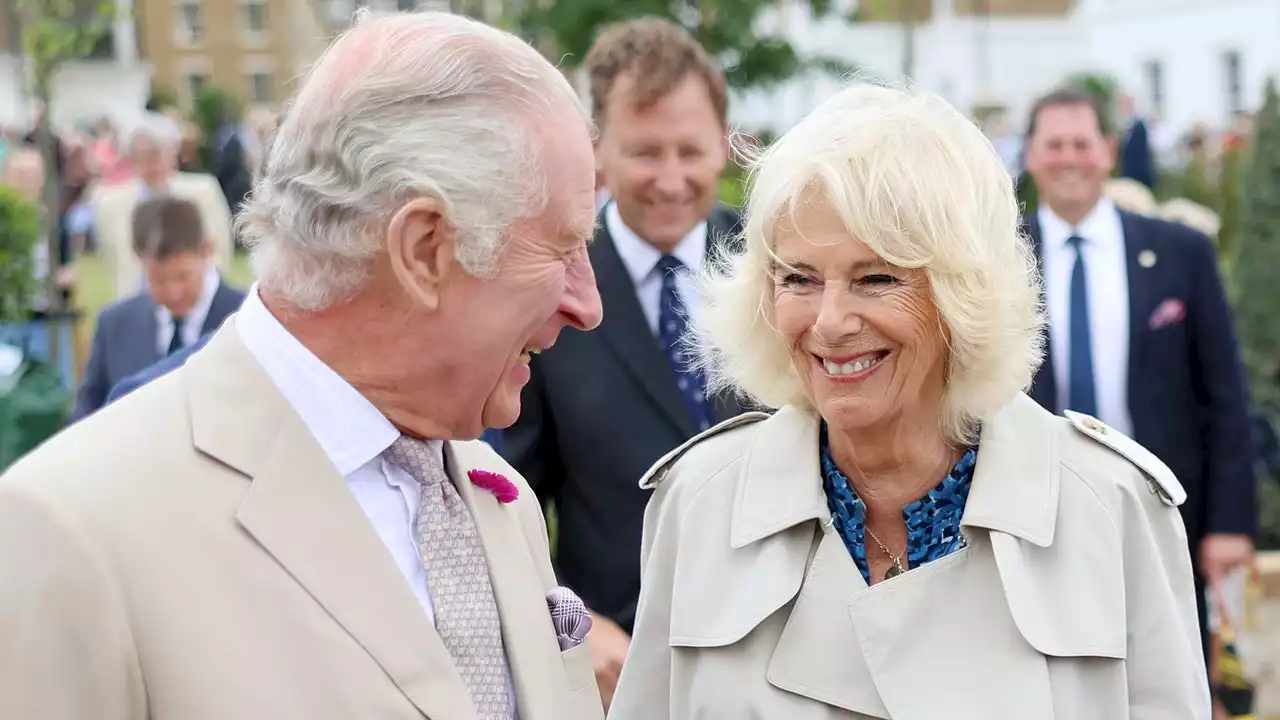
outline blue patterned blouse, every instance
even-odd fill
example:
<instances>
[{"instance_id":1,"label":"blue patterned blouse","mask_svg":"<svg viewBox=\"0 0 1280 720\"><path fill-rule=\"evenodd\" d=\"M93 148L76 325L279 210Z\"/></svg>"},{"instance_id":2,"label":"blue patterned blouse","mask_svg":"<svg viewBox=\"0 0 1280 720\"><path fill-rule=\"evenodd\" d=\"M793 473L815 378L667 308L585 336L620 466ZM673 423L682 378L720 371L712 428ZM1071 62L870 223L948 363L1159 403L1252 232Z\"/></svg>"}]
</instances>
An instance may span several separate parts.
<instances>
[{"instance_id":1,"label":"blue patterned blouse","mask_svg":"<svg viewBox=\"0 0 1280 720\"><path fill-rule=\"evenodd\" d=\"M907 569L948 556L966 544L960 530L960 522L970 490L976 461L977 447L967 450L954 467L928 494L903 508L903 518L908 532ZM865 541L865 505L852 489L847 477L835 464L828 445L827 428L824 422L820 437L820 455L825 493L836 531L840 534L855 563L868 583L870 579Z\"/></svg>"}]
</instances>

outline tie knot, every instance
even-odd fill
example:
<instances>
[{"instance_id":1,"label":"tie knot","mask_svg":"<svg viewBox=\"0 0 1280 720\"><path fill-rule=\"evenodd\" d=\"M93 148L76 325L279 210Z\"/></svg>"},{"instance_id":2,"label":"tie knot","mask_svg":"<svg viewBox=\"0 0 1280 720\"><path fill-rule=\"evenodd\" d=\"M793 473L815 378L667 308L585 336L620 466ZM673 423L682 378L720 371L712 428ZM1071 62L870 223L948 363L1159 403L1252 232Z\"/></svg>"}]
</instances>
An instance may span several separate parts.
<instances>
[{"instance_id":1,"label":"tie knot","mask_svg":"<svg viewBox=\"0 0 1280 720\"><path fill-rule=\"evenodd\" d=\"M674 274L686 266L677 258L671 255L663 255L658 262L656 266L659 272L665 275L669 273Z\"/></svg>"},{"instance_id":2,"label":"tie knot","mask_svg":"<svg viewBox=\"0 0 1280 720\"><path fill-rule=\"evenodd\" d=\"M438 484L447 480L443 462L443 442L438 440L425 440L401 435L384 454L387 459L411 475L415 480L424 485Z\"/></svg>"},{"instance_id":3,"label":"tie knot","mask_svg":"<svg viewBox=\"0 0 1280 720\"><path fill-rule=\"evenodd\" d=\"M1074 249L1078 249L1085 243L1085 239L1078 235L1073 235L1067 239L1067 243Z\"/></svg>"}]
</instances>

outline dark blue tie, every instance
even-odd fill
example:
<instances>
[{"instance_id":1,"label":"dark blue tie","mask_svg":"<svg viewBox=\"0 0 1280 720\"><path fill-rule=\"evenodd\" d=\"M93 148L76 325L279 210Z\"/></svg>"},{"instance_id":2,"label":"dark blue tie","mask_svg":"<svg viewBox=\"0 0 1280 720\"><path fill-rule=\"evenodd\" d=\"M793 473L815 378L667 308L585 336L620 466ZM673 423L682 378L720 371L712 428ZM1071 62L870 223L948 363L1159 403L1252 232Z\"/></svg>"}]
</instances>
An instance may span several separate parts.
<instances>
[{"instance_id":1,"label":"dark blue tie","mask_svg":"<svg viewBox=\"0 0 1280 720\"><path fill-rule=\"evenodd\" d=\"M1071 277L1069 315L1069 374L1068 409L1088 415L1097 416L1097 403L1092 362L1092 354L1089 309L1084 256L1082 244L1084 240L1078 236L1073 236L1068 239L1076 254Z\"/></svg>"},{"instance_id":2,"label":"dark blue tie","mask_svg":"<svg viewBox=\"0 0 1280 720\"><path fill-rule=\"evenodd\" d=\"M662 257L657 266L662 280L658 329L659 341L675 372L678 386L689 410L694 426L699 432L711 427L711 413L706 397L706 384L703 375L690 366L681 342L687 327L686 312L676 287L676 273L684 267L682 262L668 255Z\"/></svg>"}]
</instances>

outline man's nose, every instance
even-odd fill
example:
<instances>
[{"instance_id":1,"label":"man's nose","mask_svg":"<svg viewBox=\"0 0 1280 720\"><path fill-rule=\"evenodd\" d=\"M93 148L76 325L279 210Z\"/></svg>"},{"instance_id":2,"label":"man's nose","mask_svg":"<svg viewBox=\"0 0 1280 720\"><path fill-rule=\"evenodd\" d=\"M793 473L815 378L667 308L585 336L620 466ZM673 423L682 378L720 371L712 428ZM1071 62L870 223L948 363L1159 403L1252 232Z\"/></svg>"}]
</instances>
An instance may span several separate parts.
<instances>
[{"instance_id":1,"label":"man's nose","mask_svg":"<svg viewBox=\"0 0 1280 720\"><path fill-rule=\"evenodd\" d=\"M568 273L565 292L560 311L569 319L569 324L579 330L591 330L597 327L602 320L603 314L602 304L591 263L584 248L579 259L570 266Z\"/></svg>"}]
</instances>

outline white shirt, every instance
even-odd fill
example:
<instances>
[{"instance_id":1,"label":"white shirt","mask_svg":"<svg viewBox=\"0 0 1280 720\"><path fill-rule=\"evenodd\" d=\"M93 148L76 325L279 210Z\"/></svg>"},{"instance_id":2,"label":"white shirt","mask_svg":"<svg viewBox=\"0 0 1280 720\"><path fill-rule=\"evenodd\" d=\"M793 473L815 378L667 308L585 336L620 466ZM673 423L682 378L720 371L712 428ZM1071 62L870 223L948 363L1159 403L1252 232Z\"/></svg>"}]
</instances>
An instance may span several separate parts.
<instances>
[{"instance_id":1,"label":"white shirt","mask_svg":"<svg viewBox=\"0 0 1280 720\"><path fill-rule=\"evenodd\" d=\"M361 394L293 337L261 302L256 285L249 291L235 319L235 330L329 458L392 557L431 622L435 624L434 608L414 533L421 492L420 485L406 471L382 457L401 433ZM508 663L507 676L508 695L515 707L515 694Z\"/></svg>"},{"instance_id":2,"label":"white shirt","mask_svg":"<svg viewBox=\"0 0 1280 720\"><path fill-rule=\"evenodd\" d=\"M214 298L220 285L221 279L216 269L210 265L206 270L201 293L195 304L185 317L182 329L182 347L190 346L199 340ZM171 312L165 306L157 304L155 312L157 323L157 346L160 357L166 356L175 330L175 323Z\"/></svg>"},{"instance_id":3,"label":"white shirt","mask_svg":"<svg viewBox=\"0 0 1280 720\"><path fill-rule=\"evenodd\" d=\"M1127 386L1129 350L1129 292L1125 243L1120 215L1112 202L1104 198L1078 227L1073 227L1042 204L1038 211L1042 239L1043 271L1051 350L1059 407L1068 407L1070 342L1070 283L1077 252L1067 241L1073 234L1081 237L1089 311L1092 361L1099 419L1127 435L1132 435L1132 419L1128 404Z\"/></svg>"},{"instance_id":4,"label":"white shirt","mask_svg":"<svg viewBox=\"0 0 1280 720\"><path fill-rule=\"evenodd\" d=\"M664 254L625 225L615 203L610 202L605 210L605 224L619 255L635 286L638 300L653 334L657 337L661 302L662 277L656 266ZM676 274L676 289L691 322L697 321L700 304L700 298L694 278L701 270L706 258L707 224L705 220L698 224L676 245L671 254L684 265L685 269Z\"/></svg>"}]
</instances>

